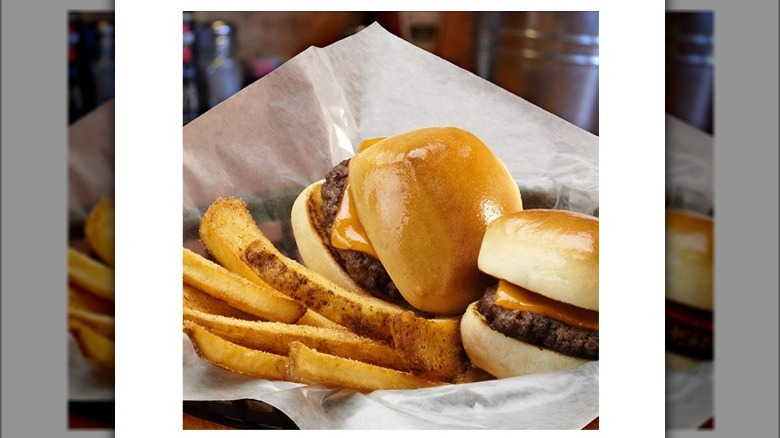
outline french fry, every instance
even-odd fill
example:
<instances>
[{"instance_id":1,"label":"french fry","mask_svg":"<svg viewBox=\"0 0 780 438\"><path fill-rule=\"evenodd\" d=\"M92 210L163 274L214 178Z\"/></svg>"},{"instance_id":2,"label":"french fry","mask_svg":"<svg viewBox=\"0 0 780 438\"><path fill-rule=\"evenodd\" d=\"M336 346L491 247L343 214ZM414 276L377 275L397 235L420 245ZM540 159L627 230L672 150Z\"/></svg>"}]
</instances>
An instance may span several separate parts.
<instances>
[{"instance_id":1,"label":"french fry","mask_svg":"<svg viewBox=\"0 0 780 438\"><path fill-rule=\"evenodd\" d=\"M68 312L69 321L78 321L98 332L107 338L114 339L115 325L115 321L113 317L109 315L94 312L88 309L82 308L77 308L69 307Z\"/></svg>"},{"instance_id":2,"label":"french fry","mask_svg":"<svg viewBox=\"0 0 780 438\"><path fill-rule=\"evenodd\" d=\"M353 359L384 367L400 370L407 370L403 361L396 350L382 343L355 335L347 331L334 329L271 322L249 321L210 314L195 310L184 308L184 318L199 324L222 338L250 348L262 350L281 355L288 355L290 342L298 341L319 351L337 356Z\"/></svg>"},{"instance_id":3,"label":"french fry","mask_svg":"<svg viewBox=\"0 0 780 438\"><path fill-rule=\"evenodd\" d=\"M295 341L290 344L288 374L296 381L311 384L320 384L327 387L344 388L349 388L364 392L391 389L413 389L434 386L442 383L422 379L412 374L319 352L306 346L302 342Z\"/></svg>"},{"instance_id":4,"label":"french fry","mask_svg":"<svg viewBox=\"0 0 780 438\"><path fill-rule=\"evenodd\" d=\"M367 297L345 290L313 271L280 253L266 238L250 243L245 252L245 260L258 276L275 288L302 302L322 315L360 335L379 340L392 345L391 323L394 316L402 314L406 311L400 307L377 298Z\"/></svg>"},{"instance_id":5,"label":"french fry","mask_svg":"<svg viewBox=\"0 0 780 438\"><path fill-rule=\"evenodd\" d=\"M210 206L201 218L199 226L199 236L202 243L214 259L227 269L259 285L267 285L243 260L243 254L247 246L255 240L265 237L246 207L244 201L238 198L217 198ZM339 328L340 326L309 308L304 315L297 321L298 324L333 328Z\"/></svg>"},{"instance_id":6,"label":"french fry","mask_svg":"<svg viewBox=\"0 0 780 438\"><path fill-rule=\"evenodd\" d=\"M71 283L86 291L92 293L101 298L112 301L114 300L114 271L104 264L73 248L68 248L68 278Z\"/></svg>"},{"instance_id":7,"label":"french fry","mask_svg":"<svg viewBox=\"0 0 780 438\"><path fill-rule=\"evenodd\" d=\"M458 384L463 383L472 383L486 381L491 380L495 380L496 377L476 367L470 366L465 371L454 379L452 383Z\"/></svg>"},{"instance_id":8,"label":"french fry","mask_svg":"<svg viewBox=\"0 0 780 438\"><path fill-rule=\"evenodd\" d=\"M114 254L115 250L114 237L114 203L113 199L103 199L93 207L86 219L84 231L86 240L89 246L101 260L109 266L114 268Z\"/></svg>"},{"instance_id":9,"label":"french fry","mask_svg":"<svg viewBox=\"0 0 780 438\"><path fill-rule=\"evenodd\" d=\"M326 328L341 330L346 330L346 328L328 319L322 315L309 308L308 307L306 312L295 324Z\"/></svg>"},{"instance_id":10,"label":"french fry","mask_svg":"<svg viewBox=\"0 0 780 438\"><path fill-rule=\"evenodd\" d=\"M416 374L422 375L430 379L452 381L464 372L468 364L468 360L462 345L460 334L460 317L429 319L419 318L410 311L393 317L391 324L394 344L406 362L407 367Z\"/></svg>"},{"instance_id":11,"label":"french fry","mask_svg":"<svg viewBox=\"0 0 780 438\"><path fill-rule=\"evenodd\" d=\"M292 323L298 320L306 312L306 308L299 302L281 294L269 286L262 286L236 274L186 248L183 248L183 276L185 282L215 297L223 300L232 306L243 311L256 315L268 320Z\"/></svg>"},{"instance_id":12,"label":"french fry","mask_svg":"<svg viewBox=\"0 0 780 438\"><path fill-rule=\"evenodd\" d=\"M114 368L114 341L88 325L78 320L69 319L69 329L78 343L80 349L86 357L99 366L112 369Z\"/></svg>"},{"instance_id":13,"label":"french fry","mask_svg":"<svg viewBox=\"0 0 780 438\"><path fill-rule=\"evenodd\" d=\"M73 285L68 285L68 307L71 308L86 309L96 313L110 315L114 315L114 302L100 298Z\"/></svg>"},{"instance_id":14,"label":"french fry","mask_svg":"<svg viewBox=\"0 0 780 438\"><path fill-rule=\"evenodd\" d=\"M287 373L287 358L282 356L258 350L251 349L228 341L210 332L202 326L190 321L185 321L183 325L184 331L190 339L197 354L206 361L225 369L250 376L272 380L288 380Z\"/></svg>"},{"instance_id":15,"label":"french fry","mask_svg":"<svg viewBox=\"0 0 780 438\"><path fill-rule=\"evenodd\" d=\"M242 311L231 306L225 301L212 296L190 285L183 283L183 305L185 309L191 309L212 314L247 320L260 320L258 316Z\"/></svg>"}]
</instances>

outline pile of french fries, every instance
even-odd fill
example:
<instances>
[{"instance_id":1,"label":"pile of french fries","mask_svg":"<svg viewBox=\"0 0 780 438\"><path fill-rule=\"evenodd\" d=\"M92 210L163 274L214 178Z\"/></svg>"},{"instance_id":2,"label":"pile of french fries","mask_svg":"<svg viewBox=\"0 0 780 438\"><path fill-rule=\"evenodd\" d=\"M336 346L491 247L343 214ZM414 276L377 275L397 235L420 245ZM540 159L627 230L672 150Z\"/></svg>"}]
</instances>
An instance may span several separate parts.
<instances>
[{"instance_id":1,"label":"pile of french fries","mask_svg":"<svg viewBox=\"0 0 780 438\"><path fill-rule=\"evenodd\" d=\"M110 199L103 199L91 210L86 220L84 228L85 237L91 254L72 248L68 248L68 329L76 340L83 355L99 366L110 369L114 369L114 331L115 327L114 312L114 202Z\"/></svg>"},{"instance_id":2,"label":"pile of french fries","mask_svg":"<svg viewBox=\"0 0 780 438\"><path fill-rule=\"evenodd\" d=\"M383 389L412 389L446 384L484 380L492 377L470 367L460 339L459 318L428 318L382 300L340 287L280 252L262 232L240 198L220 198L213 203L202 217L199 226L199 238L210 258L183 247L183 328L198 355L205 360L224 369L262 379L290 381L336 388L349 388L364 392Z\"/></svg>"}]
</instances>

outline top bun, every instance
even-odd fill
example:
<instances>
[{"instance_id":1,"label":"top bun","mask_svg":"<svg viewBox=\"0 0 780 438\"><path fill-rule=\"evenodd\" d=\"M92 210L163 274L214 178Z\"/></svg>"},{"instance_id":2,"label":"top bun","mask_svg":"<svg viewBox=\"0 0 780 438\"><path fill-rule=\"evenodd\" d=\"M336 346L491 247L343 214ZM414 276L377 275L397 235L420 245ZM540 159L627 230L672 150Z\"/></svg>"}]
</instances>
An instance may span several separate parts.
<instances>
[{"instance_id":1,"label":"top bun","mask_svg":"<svg viewBox=\"0 0 780 438\"><path fill-rule=\"evenodd\" d=\"M505 166L493 152L473 134L456 127L419 129L385 139L357 154L349 161L349 180L357 214L378 257L401 294L413 307L426 312L449 314L464 312L467 306L482 295L490 279L477 268L477 257L486 226L494 219L508 212L522 210L522 203L518 187Z\"/></svg>"},{"instance_id":2,"label":"top bun","mask_svg":"<svg viewBox=\"0 0 780 438\"><path fill-rule=\"evenodd\" d=\"M486 273L552 299L590 310L599 311L599 220L592 216L561 210L536 209L508 214L492 222L487 229L479 256L479 268Z\"/></svg>"},{"instance_id":3,"label":"top bun","mask_svg":"<svg viewBox=\"0 0 780 438\"><path fill-rule=\"evenodd\" d=\"M696 308L709 311L713 311L713 222L710 217L684 210L667 210L666 215L666 298Z\"/></svg>"}]
</instances>

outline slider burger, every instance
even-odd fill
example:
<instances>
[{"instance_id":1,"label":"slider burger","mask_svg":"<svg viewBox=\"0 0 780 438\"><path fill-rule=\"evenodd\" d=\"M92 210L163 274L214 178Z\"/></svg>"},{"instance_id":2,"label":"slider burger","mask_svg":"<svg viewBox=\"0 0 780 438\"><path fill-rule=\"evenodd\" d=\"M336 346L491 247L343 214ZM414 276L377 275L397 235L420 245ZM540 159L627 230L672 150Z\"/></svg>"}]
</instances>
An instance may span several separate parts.
<instances>
[{"instance_id":1,"label":"slider burger","mask_svg":"<svg viewBox=\"0 0 780 438\"><path fill-rule=\"evenodd\" d=\"M490 278L478 270L477 260L486 225L504 213L522 210L522 203L518 187L503 163L482 141L469 132L453 127L420 129L363 144L355 156L336 165L323 180L309 186L298 197L293 207L291 220L296 242L304 264L343 287L359 291L427 313L438 314L461 314L469 304L481 296Z\"/></svg>"},{"instance_id":2,"label":"slider burger","mask_svg":"<svg viewBox=\"0 0 780 438\"><path fill-rule=\"evenodd\" d=\"M667 210L666 215L666 334L667 370L682 369L713 358L713 273L712 269L713 257L713 220L707 216L683 210Z\"/></svg>"},{"instance_id":3,"label":"slider burger","mask_svg":"<svg viewBox=\"0 0 780 438\"><path fill-rule=\"evenodd\" d=\"M461 335L465 351L473 365L499 378L572 368L599 358L599 333L598 320L599 298L599 220L594 217L567 211L538 209L507 214L489 223L479 255L479 268L497 279L486 291L480 300L470 305L461 321Z\"/></svg>"}]
</instances>

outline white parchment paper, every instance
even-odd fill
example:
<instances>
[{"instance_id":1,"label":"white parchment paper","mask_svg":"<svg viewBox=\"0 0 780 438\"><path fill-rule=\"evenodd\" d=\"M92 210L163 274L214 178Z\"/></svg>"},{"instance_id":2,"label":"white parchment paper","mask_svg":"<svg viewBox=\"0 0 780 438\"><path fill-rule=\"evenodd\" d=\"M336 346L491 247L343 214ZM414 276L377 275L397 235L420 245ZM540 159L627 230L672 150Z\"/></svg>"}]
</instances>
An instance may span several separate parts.
<instances>
[{"instance_id":1,"label":"white parchment paper","mask_svg":"<svg viewBox=\"0 0 780 438\"><path fill-rule=\"evenodd\" d=\"M98 201L105 197L114 198L114 101L111 100L92 111L71 125L68 130L68 185L69 201L68 205L69 237L69 245L83 251L88 251L83 236L83 225L87 215ZM83 356L72 336L68 333L68 375L69 401L114 401L114 373L100 368ZM67 285L63 284L62 290L58 293L67 293ZM64 251L62 263L66 263Z\"/></svg>"},{"instance_id":2,"label":"white parchment paper","mask_svg":"<svg viewBox=\"0 0 780 438\"><path fill-rule=\"evenodd\" d=\"M713 399L713 362L707 361L683 371L668 372L666 376L666 430L690 430L697 429L713 416L714 412Z\"/></svg>"},{"instance_id":3,"label":"white parchment paper","mask_svg":"<svg viewBox=\"0 0 780 438\"><path fill-rule=\"evenodd\" d=\"M666 154L666 175L667 203L669 207L691 210L704 214L713 215L713 137L668 114L666 120L667 137ZM705 362L690 369L666 373L666 429L696 429L713 416L713 362Z\"/></svg>"},{"instance_id":4,"label":"white parchment paper","mask_svg":"<svg viewBox=\"0 0 780 438\"><path fill-rule=\"evenodd\" d=\"M666 181L667 203L669 207L686 209L705 214L713 214L713 137L706 133L672 116L666 115Z\"/></svg>"},{"instance_id":5,"label":"white parchment paper","mask_svg":"<svg viewBox=\"0 0 780 438\"><path fill-rule=\"evenodd\" d=\"M310 48L184 127L184 216L193 223L215 198L222 196L243 196L251 209L280 193L299 193L302 188L323 177L333 165L352 155L361 140L429 126L456 126L475 133L504 161L520 187L525 207L548 207L592 213L598 209L598 138L478 77L400 39L375 24L326 48ZM199 359L184 336L184 400L228 400L248 398L265 401L286 413L300 428L425 429L462 428L579 429L598 416L598 361L564 372L413 391L380 391L368 394L249 379L219 369ZM290 198L287 207L252 210L259 223L280 223L281 234L275 244L285 247L295 244L288 230ZM198 239L191 226L185 226L185 243L189 248Z\"/></svg>"},{"instance_id":6,"label":"white parchment paper","mask_svg":"<svg viewBox=\"0 0 780 438\"><path fill-rule=\"evenodd\" d=\"M68 367L69 401L114 401L114 388L115 384L114 371L97 366L82 354L78 346L77 342L72 335L68 334Z\"/></svg>"}]
</instances>

